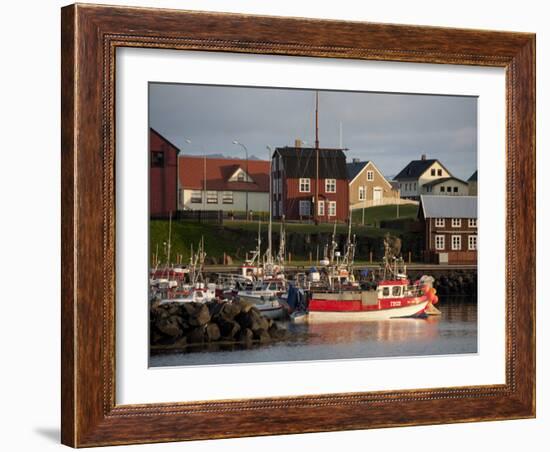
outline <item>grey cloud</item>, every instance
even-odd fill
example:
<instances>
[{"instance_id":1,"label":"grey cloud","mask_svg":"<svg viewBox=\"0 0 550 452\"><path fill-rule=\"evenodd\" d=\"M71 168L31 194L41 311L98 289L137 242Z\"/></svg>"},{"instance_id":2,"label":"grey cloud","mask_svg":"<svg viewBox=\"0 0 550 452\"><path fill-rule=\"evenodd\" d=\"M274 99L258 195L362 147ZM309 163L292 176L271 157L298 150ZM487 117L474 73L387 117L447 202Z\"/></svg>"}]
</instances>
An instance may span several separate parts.
<instances>
[{"instance_id":1,"label":"grey cloud","mask_svg":"<svg viewBox=\"0 0 550 452\"><path fill-rule=\"evenodd\" d=\"M347 156L373 160L386 175L394 175L411 160L427 154L429 158L438 158L458 177L466 179L477 169L477 99L472 97L320 91L319 130L321 146L338 147L340 122L343 129L343 145L349 148ZM276 146L293 145L295 137L314 143L314 124L315 92L306 90L163 84L150 84L150 125L176 144L187 154L218 153L240 158L244 157L242 149L231 143L236 139L247 145L250 155L267 158L266 145ZM186 144L185 139L191 139L191 144Z\"/></svg>"}]
</instances>

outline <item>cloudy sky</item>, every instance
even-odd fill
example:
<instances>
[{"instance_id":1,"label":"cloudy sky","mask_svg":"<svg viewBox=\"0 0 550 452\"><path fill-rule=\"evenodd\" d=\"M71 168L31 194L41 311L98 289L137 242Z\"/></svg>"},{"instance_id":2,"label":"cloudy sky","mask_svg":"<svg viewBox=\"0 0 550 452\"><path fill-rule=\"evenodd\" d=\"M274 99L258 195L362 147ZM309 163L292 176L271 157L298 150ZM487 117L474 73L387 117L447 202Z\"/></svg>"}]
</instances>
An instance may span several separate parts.
<instances>
[{"instance_id":1,"label":"cloudy sky","mask_svg":"<svg viewBox=\"0 0 550 452\"><path fill-rule=\"evenodd\" d=\"M394 176L411 160L420 158L421 154L426 154L428 158L438 158L456 177L467 179L477 168L477 99L473 97L397 94L333 91L319 91L319 138L321 147L338 147L340 142L340 123L342 130L342 145L347 148L348 159L372 160L386 176ZM248 148L249 155L264 159L268 157L267 145L274 147L294 144L295 139L300 138L312 147L315 140L315 91L284 89L252 88L151 83L149 92L149 115L150 125L179 147L185 155L220 154L244 159L244 150L231 142L238 140Z\"/></svg>"}]
</instances>

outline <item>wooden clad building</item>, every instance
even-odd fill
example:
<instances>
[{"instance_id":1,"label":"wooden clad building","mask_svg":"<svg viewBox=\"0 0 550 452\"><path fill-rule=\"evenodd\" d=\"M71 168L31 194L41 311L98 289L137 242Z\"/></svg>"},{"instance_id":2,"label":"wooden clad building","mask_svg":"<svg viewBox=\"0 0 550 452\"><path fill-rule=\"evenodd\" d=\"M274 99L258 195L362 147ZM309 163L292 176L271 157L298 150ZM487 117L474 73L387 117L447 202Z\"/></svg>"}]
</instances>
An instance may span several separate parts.
<instances>
[{"instance_id":1,"label":"wooden clad building","mask_svg":"<svg viewBox=\"0 0 550 452\"><path fill-rule=\"evenodd\" d=\"M155 130L151 128L149 130L149 150L150 154L149 167L149 214L151 218L168 218L171 213L175 213L177 209L178 171L178 155L180 151L177 147Z\"/></svg>"},{"instance_id":2,"label":"wooden clad building","mask_svg":"<svg viewBox=\"0 0 550 452\"><path fill-rule=\"evenodd\" d=\"M272 157L272 210L274 218L284 218L288 220L316 221L321 222L342 222L347 221L349 214L349 195L346 165L346 158L342 149L336 148L302 148L298 140L295 147L282 147L275 150Z\"/></svg>"},{"instance_id":3,"label":"wooden clad building","mask_svg":"<svg viewBox=\"0 0 550 452\"><path fill-rule=\"evenodd\" d=\"M429 195L420 195L419 220L424 224L425 238L425 244L424 248L426 260L433 263L464 264L477 264L478 227L477 222L477 196L457 196L449 197Z\"/></svg>"}]
</instances>

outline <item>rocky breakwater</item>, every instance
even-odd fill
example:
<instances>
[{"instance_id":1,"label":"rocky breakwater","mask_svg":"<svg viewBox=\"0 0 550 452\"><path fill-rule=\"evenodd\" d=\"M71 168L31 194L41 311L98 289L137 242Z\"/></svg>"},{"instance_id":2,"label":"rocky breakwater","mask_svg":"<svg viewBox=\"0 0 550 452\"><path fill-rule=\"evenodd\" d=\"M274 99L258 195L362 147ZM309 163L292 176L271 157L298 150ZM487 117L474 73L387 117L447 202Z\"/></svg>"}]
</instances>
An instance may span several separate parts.
<instances>
[{"instance_id":1,"label":"rocky breakwater","mask_svg":"<svg viewBox=\"0 0 550 452\"><path fill-rule=\"evenodd\" d=\"M250 304L241 301L227 302L214 302L203 303L179 303L153 304L150 310L150 344L152 350L186 350L188 346L206 344L241 344L245 345L260 344L266 344L287 339L290 334L287 330L277 325L274 321L263 316L257 308Z\"/></svg>"}]
</instances>

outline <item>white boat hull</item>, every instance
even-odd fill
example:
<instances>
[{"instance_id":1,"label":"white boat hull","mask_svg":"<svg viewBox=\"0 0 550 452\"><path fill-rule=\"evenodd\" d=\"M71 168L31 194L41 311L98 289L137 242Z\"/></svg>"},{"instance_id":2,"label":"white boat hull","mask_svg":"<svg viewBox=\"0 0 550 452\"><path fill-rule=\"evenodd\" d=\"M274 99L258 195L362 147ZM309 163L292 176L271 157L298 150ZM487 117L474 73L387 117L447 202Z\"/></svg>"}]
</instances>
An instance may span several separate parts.
<instances>
[{"instance_id":1,"label":"white boat hull","mask_svg":"<svg viewBox=\"0 0 550 452\"><path fill-rule=\"evenodd\" d=\"M429 302L425 301L420 303L397 308L384 309L380 310L362 311L311 311L303 315L298 315L291 317L295 323L308 323L313 322L317 323L324 322L368 321L376 321L400 318L412 317L423 313Z\"/></svg>"}]
</instances>

